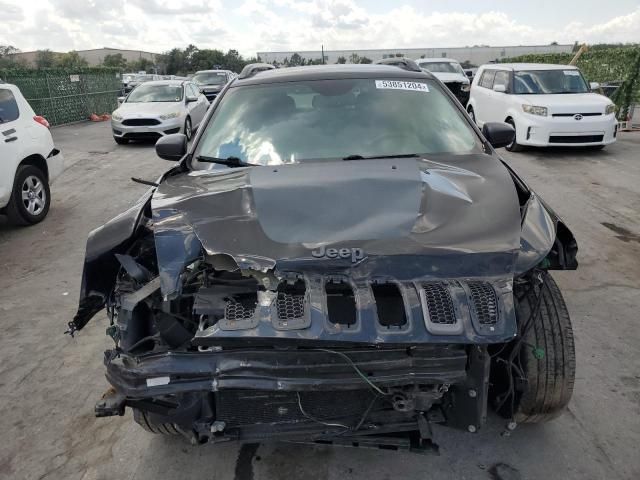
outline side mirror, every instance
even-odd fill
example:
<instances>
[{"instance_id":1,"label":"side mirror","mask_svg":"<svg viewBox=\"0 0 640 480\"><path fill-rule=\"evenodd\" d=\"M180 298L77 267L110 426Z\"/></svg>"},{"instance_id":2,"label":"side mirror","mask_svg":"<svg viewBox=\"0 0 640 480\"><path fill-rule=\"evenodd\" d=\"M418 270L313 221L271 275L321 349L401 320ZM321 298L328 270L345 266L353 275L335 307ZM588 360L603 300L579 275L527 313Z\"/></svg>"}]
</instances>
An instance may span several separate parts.
<instances>
[{"instance_id":1,"label":"side mirror","mask_svg":"<svg viewBox=\"0 0 640 480\"><path fill-rule=\"evenodd\" d=\"M482 128L482 133L488 142L495 148L504 147L512 143L515 137L515 129L509 124L502 122L486 122Z\"/></svg>"},{"instance_id":2,"label":"side mirror","mask_svg":"<svg viewBox=\"0 0 640 480\"><path fill-rule=\"evenodd\" d=\"M589 86L591 91L595 91L599 90L601 86L600 83L596 82L590 82Z\"/></svg>"},{"instance_id":3,"label":"side mirror","mask_svg":"<svg viewBox=\"0 0 640 480\"><path fill-rule=\"evenodd\" d=\"M125 96L121 96L117 98L118 104L120 104L124 103L124 102L126 98Z\"/></svg>"},{"instance_id":4,"label":"side mirror","mask_svg":"<svg viewBox=\"0 0 640 480\"><path fill-rule=\"evenodd\" d=\"M197 102L198 98L196 97L186 97L186 103L188 103Z\"/></svg>"},{"instance_id":5,"label":"side mirror","mask_svg":"<svg viewBox=\"0 0 640 480\"><path fill-rule=\"evenodd\" d=\"M502 84L498 84L493 86L493 91L501 93L506 93L506 86Z\"/></svg>"},{"instance_id":6,"label":"side mirror","mask_svg":"<svg viewBox=\"0 0 640 480\"><path fill-rule=\"evenodd\" d=\"M162 137L156 142L155 147L156 153L160 158L171 161L179 161L187 152L187 137L183 134L176 133L168 135Z\"/></svg>"}]
</instances>

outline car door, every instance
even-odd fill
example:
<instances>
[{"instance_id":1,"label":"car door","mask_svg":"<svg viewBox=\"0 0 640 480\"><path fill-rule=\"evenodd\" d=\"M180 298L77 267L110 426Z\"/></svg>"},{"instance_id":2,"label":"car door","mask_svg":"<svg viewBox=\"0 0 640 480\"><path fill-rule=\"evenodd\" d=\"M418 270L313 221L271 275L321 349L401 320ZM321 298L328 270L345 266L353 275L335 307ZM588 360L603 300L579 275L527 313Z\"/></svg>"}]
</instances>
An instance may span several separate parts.
<instances>
[{"instance_id":1,"label":"car door","mask_svg":"<svg viewBox=\"0 0 640 480\"><path fill-rule=\"evenodd\" d=\"M491 97L490 95L496 71L493 69L485 69L482 74L477 86L478 86L477 90L474 94L476 101L475 113L477 124L481 127L484 123L488 122L491 114L490 111L492 107L491 102Z\"/></svg>"},{"instance_id":2,"label":"car door","mask_svg":"<svg viewBox=\"0 0 640 480\"><path fill-rule=\"evenodd\" d=\"M191 102L192 108L192 118L194 126L196 126L200 124L207 110L208 102L204 96L194 84L191 83L186 85L186 89L188 93L189 98L193 98L198 99L194 102Z\"/></svg>"},{"instance_id":3,"label":"car door","mask_svg":"<svg viewBox=\"0 0 640 480\"><path fill-rule=\"evenodd\" d=\"M8 203L13 186L15 172L18 164L21 159L21 145L26 139L28 133L22 124L20 114L18 103L12 90L0 85L0 207L4 207Z\"/></svg>"},{"instance_id":4,"label":"car door","mask_svg":"<svg viewBox=\"0 0 640 480\"><path fill-rule=\"evenodd\" d=\"M508 96L510 82L509 71L503 70L496 71L491 89L487 91L488 102L487 117L487 121L496 122L503 122L506 117L506 111L508 107ZM495 90L497 86L504 88L504 91L497 91Z\"/></svg>"}]
</instances>

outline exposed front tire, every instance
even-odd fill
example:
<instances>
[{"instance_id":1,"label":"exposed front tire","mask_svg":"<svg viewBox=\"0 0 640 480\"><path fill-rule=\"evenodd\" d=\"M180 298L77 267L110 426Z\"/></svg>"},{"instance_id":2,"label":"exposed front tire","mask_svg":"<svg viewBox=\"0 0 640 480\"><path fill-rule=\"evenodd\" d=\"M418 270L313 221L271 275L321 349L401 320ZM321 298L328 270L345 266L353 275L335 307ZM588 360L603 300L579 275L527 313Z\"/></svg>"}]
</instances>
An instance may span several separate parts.
<instances>
[{"instance_id":1,"label":"exposed front tire","mask_svg":"<svg viewBox=\"0 0 640 480\"><path fill-rule=\"evenodd\" d=\"M121 137L117 137L113 136L114 140L118 145L125 145L129 143L129 140L125 138Z\"/></svg>"},{"instance_id":2,"label":"exposed front tire","mask_svg":"<svg viewBox=\"0 0 640 480\"><path fill-rule=\"evenodd\" d=\"M517 284L514 289L514 295L519 334L517 338L493 354L491 370L491 394L499 414L521 423L537 423L549 421L561 414L568 404L573 393L575 374L575 351L572 327L567 309L561 293L556 283L548 272L543 271L538 274L543 283L534 286L529 282Z\"/></svg>"},{"instance_id":3,"label":"exposed front tire","mask_svg":"<svg viewBox=\"0 0 640 480\"><path fill-rule=\"evenodd\" d=\"M11 197L6 209L10 222L16 225L32 225L38 223L44 219L49 211L50 203L50 191L46 175L38 168L32 165L20 165L16 172Z\"/></svg>"},{"instance_id":4,"label":"exposed front tire","mask_svg":"<svg viewBox=\"0 0 640 480\"><path fill-rule=\"evenodd\" d=\"M184 129L184 133L187 138L187 141L190 141L193 133L192 124L190 117L187 117L185 121Z\"/></svg>"},{"instance_id":5,"label":"exposed front tire","mask_svg":"<svg viewBox=\"0 0 640 480\"><path fill-rule=\"evenodd\" d=\"M134 421L140 425L144 429L150 433L173 436L181 434L174 423L155 423L150 417L148 412L139 410L134 408L133 411L133 415Z\"/></svg>"},{"instance_id":6,"label":"exposed front tire","mask_svg":"<svg viewBox=\"0 0 640 480\"><path fill-rule=\"evenodd\" d=\"M475 113L473 107L468 107L468 114L473 122L473 123L477 125L477 122L475 117Z\"/></svg>"},{"instance_id":7,"label":"exposed front tire","mask_svg":"<svg viewBox=\"0 0 640 480\"><path fill-rule=\"evenodd\" d=\"M510 144L505 147L507 151L514 152L519 152L525 149L524 148L523 146L517 143L517 135L516 133L513 140ZM511 119L509 119L505 122L509 124L516 130L515 122Z\"/></svg>"}]
</instances>

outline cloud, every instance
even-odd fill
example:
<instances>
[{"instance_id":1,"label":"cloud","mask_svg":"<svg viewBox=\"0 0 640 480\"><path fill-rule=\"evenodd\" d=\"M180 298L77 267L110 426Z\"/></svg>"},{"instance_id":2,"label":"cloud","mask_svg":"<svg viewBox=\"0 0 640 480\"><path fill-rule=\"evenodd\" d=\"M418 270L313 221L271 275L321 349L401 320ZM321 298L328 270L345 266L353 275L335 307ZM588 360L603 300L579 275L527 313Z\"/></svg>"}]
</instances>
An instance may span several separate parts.
<instances>
[{"instance_id":1,"label":"cloud","mask_svg":"<svg viewBox=\"0 0 640 480\"><path fill-rule=\"evenodd\" d=\"M480 45L508 45L586 42L637 42L640 29L640 7L614 18L605 18L597 23L569 22L561 28L553 28L543 20L537 24L517 20L502 11L464 12L464 0L452 5L443 2L439 10L421 8L390 1L387 8L380 1L373 12L355 0L35 0L27 4L22 0L0 0L2 27L0 31L0 44L12 44L24 50L48 48L61 51L109 46L161 52L193 43L202 48L236 49L245 55L252 56L258 51L281 50L319 50L322 44L327 49L360 49L426 47L448 47ZM567 7L565 15L570 18L572 14Z\"/></svg>"}]
</instances>

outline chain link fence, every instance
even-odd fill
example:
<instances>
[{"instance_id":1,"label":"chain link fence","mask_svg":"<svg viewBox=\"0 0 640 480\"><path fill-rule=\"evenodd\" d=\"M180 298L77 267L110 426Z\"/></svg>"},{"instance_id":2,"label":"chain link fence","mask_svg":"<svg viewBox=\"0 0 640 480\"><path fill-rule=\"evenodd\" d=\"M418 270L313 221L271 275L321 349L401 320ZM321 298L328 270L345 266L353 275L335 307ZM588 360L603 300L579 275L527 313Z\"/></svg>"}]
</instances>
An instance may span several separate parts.
<instances>
[{"instance_id":1,"label":"chain link fence","mask_svg":"<svg viewBox=\"0 0 640 480\"><path fill-rule=\"evenodd\" d=\"M118 107L117 98L122 90L121 75L117 69L105 68L82 68L73 70L53 69L23 70L0 70L0 78L6 82L17 85L36 113L43 116L53 125L60 125L87 120L92 113L101 114L110 113Z\"/></svg>"}]
</instances>

